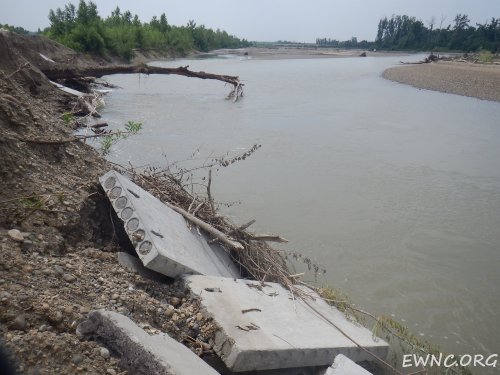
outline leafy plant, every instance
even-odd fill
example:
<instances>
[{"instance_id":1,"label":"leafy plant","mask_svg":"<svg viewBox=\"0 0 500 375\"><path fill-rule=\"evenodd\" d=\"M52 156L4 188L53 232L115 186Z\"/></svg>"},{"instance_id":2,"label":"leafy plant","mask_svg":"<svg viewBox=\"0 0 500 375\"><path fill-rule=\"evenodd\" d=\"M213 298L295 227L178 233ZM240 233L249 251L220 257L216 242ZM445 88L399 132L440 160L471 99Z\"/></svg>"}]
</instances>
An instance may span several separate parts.
<instances>
[{"instance_id":1,"label":"leafy plant","mask_svg":"<svg viewBox=\"0 0 500 375\"><path fill-rule=\"evenodd\" d=\"M74 117L74 115L73 114L69 112L65 112L61 117L63 121L67 124L68 124L73 121Z\"/></svg>"},{"instance_id":2,"label":"leafy plant","mask_svg":"<svg viewBox=\"0 0 500 375\"><path fill-rule=\"evenodd\" d=\"M101 153L105 156L109 154L111 150L111 147L119 141L125 139L131 135L137 134L142 128L142 123L140 122L128 121L125 125L125 131L120 130L112 133L107 134L102 137L100 141L101 149Z\"/></svg>"}]
</instances>

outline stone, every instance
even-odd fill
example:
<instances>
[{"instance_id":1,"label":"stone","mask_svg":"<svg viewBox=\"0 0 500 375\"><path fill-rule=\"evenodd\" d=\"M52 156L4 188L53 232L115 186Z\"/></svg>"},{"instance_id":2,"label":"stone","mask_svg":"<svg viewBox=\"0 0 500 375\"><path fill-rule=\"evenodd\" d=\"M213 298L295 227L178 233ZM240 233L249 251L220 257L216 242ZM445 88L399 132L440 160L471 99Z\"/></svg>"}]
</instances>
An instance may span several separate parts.
<instances>
[{"instance_id":1,"label":"stone","mask_svg":"<svg viewBox=\"0 0 500 375\"><path fill-rule=\"evenodd\" d=\"M175 309L172 307L168 307L165 311L165 315L169 318L173 316L175 312Z\"/></svg>"},{"instance_id":2,"label":"stone","mask_svg":"<svg viewBox=\"0 0 500 375\"><path fill-rule=\"evenodd\" d=\"M111 349L121 354L120 364L132 374L187 375L197 374L202 375L217 375L219 374L185 346L165 334L150 335L133 322L129 318L114 312L102 310L91 311L88 319L78 326L77 333L81 335L89 335L96 336Z\"/></svg>"},{"instance_id":3,"label":"stone","mask_svg":"<svg viewBox=\"0 0 500 375\"><path fill-rule=\"evenodd\" d=\"M77 279L74 275L66 273L62 275L62 277L64 281L69 282L67 283L71 283L77 280Z\"/></svg>"},{"instance_id":4,"label":"stone","mask_svg":"<svg viewBox=\"0 0 500 375\"><path fill-rule=\"evenodd\" d=\"M106 372L108 375L114 375L118 374L115 372L117 371L111 368L108 368Z\"/></svg>"},{"instance_id":5,"label":"stone","mask_svg":"<svg viewBox=\"0 0 500 375\"><path fill-rule=\"evenodd\" d=\"M72 361L76 366L77 364L77 366L83 362L84 358L81 354L76 354L72 356Z\"/></svg>"},{"instance_id":6,"label":"stone","mask_svg":"<svg viewBox=\"0 0 500 375\"><path fill-rule=\"evenodd\" d=\"M176 297L171 297L169 300L169 302L172 306L177 307L182 303L182 300L180 298Z\"/></svg>"},{"instance_id":7,"label":"stone","mask_svg":"<svg viewBox=\"0 0 500 375\"><path fill-rule=\"evenodd\" d=\"M55 272L61 276L65 273L65 271L63 267L59 265L56 265L53 267Z\"/></svg>"},{"instance_id":8,"label":"stone","mask_svg":"<svg viewBox=\"0 0 500 375\"><path fill-rule=\"evenodd\" d=\"M19 230L15 229L12 229L7 232L10 238L18 242L24 242L24 238Z\"/></svg>"},{"instance_id":9,"label":"stone","mask_svg":"<svg viewBox=\"0 0 500 375\"><path fill-rule=\"evenodd\" d=\"M198 274L231 277L239 277L238 269L230 258L228 253L218 244L209 245L205 236L199 234L196 228L189 229L184 218L178 213L168 207L159 200L123 176L113 170L100 177L100 182L110 201L117 215L124 223L125 230L144 266L167 276L174 278L182 274Z\"/></svg>"},{"instance_id":10,"label":"stone","mask_svg":"<svg viewBox=\"0 0 500 375\"><path fill-rule=\"evenodd\" d=\"M387 357L389 345L380 339L374 340L370 330L353 324L339 311L320 299L315 292L302 286L298 287L306 294L313 297L304 300L291 295L290 291L275 283L262 284L255 281L199 275L185 275L185 282L192 294L200 299L200 306L206 316L211 316L214 322L220 329L216 332L213 347L215 351L231 371L237 372L331 365L336 355L343 354L355 361L373 360L372 356L359 348L356 344L341 333L340 329L355 341L381 358Z\"/></svg>"},{"instance_id":11,"label":"stone","mask_svg":"<svg viewBox=\"0 0 500 375\"><path fill-rule=\"evenodd\" d=\"M27 329L28 325L28 324L24 315L19 315L11 322L10 327L11 330L25 331Z\"/></svg>"},{"instance_id":12,"label":"stone","mask_svg":"<svg viewBox=\"0 0 500 375\"><path fill-rule=\"evenodd\" d=\"M21 247L23 252L30 252L33 248L33 242L29 240L24 240Z\"/></svg>"},{"instance_id":13,"label":"stone","mask_svg":"<svg viewBox=\"0 0 500 375\"><path fill-rule=\"evenodd\" d=\"M370 372L358 365L354 362L345 356L340 354L335 357L334 363L327 370L324 375L372 375Z\"/></svg>"},{"instance_id":14,"label":"stone","mask_svg":"<svg viewBox=\"0 0 500 375\"><path fill-rule=\"evenodd\" d=\"M103 347L101 347L99 351L100 356L105 359L109 359L110 357L110 353L108 349Z\"/></svg>"}]
</instances>

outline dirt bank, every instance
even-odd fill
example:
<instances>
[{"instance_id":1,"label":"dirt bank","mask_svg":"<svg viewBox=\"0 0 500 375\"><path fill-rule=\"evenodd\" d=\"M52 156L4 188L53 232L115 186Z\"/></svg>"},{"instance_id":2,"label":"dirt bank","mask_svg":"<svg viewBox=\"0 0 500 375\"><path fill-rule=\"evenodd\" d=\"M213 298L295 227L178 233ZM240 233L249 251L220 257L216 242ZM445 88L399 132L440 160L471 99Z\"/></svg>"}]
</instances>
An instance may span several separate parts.
<instances>
[{"instance_id":1,"label":"dirt bank","mask_svg":"<svg viewBox=\"0 0 500 375\"><path fill-rule=\"evenodd\" d=\"M109 208L98 184L98 177L111 167L94 149L82 142L51 143L46 141L56 141L71 138L73 126L63 120L62 114L74 105L75 97L56 89L40 70L54 64L84 66L106 62L83 56L43 37L26 37L1 31L0 36L0 300L0 346L7 349L20 374L126 374L118 365L119 359L96 342L83 339L76 334L76 328L89 311L101 307L123 313L150 331L160 330L181 341L188 336L194 338L193 351L200 351L200 343L205 343L202 350L211 352L207 340L210 322L197 315L197 307L176 284L148 280L124 268L117 261L117 251L124 250L115 241Z\"/></svg>"},{"instance_id":2,"label":"dirt bank","mask_svg":"<svg viewBox=\"0 0 500 375\"><path fill-rule=\"evenodd\" d=\"M407 65L389 68L383 73L383 77L387 79L406 84L419 88L467 96L487 100L496 101L500 101L500 65L490 65L456 62L445 62L441 61L433 63L413 65Z\"/></svg>"}]
</instances>

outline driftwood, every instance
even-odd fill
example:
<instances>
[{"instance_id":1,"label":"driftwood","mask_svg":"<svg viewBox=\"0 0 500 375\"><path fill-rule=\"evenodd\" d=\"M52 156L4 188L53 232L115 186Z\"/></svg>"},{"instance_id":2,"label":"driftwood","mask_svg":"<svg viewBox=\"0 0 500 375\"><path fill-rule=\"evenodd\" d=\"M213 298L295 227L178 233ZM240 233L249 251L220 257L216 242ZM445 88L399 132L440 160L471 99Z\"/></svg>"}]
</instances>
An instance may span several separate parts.
<instances>
[{"instance_id":1,"label":"driftwood","mask_svg":"<svg viewBox=\"0 0 500 375\"><path fill-rule=\"evenodd\" d=\"M421 64L425 64L438 61L441 60L443 60L444 59L431 53L430 55L423 60L416 62L408 62L400 61L401 64L410 65Z\"/></svg>"},{"instance_id":2,"label":"driftwood","mask_svg":"<svg viewBox=\"0 0 500 375\"><path fill-rule=\"evenodd\" d=\"M187 220L191 222L207 232L225 244L231 247L232 249L241 250L243 249L243 245L236 241L229 239L226 235L209 224L192 215L183 209L167 202L164 202L167 206L180 214Z\"/></svg>"},{"instance_id":3,"label":"driftwood","mask_svg":"<svg viewBox=\"0 0 500 375\"><path fill-rule=\"evenodd\" d=\"M238 76L233 76L208 73L202 71L196 72L188 69L189 66L183 66L176 68L171 68L150 66L145 64L139 65L118 65L92 66L83 68L63 67L48 67L43 69L43 73L51 80L76 79L86 79L90 76L98 78L108 75L117 74L135 74L139 73L146 74L161 74L168 75L172 74L195 78L216 80L230 84L233 88L228 97L236 100L243 95L243 83L240 82Z\"/></svg>"}]
</instances>

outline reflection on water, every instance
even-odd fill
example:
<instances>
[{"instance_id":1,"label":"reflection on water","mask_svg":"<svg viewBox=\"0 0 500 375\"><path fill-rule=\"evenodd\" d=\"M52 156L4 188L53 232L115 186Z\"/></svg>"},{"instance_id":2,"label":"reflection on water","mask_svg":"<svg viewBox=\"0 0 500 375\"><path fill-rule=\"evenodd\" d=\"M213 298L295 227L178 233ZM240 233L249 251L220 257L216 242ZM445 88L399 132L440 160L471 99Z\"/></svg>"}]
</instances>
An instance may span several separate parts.
<instances>
[{"instance_id":1,"label":"reflection on water","mask_svg":"<svg viewBox=\"0 0 500 375\"><path fill-rule=\"evenodd\" d=\"M155 163L183 159L199 148L201 157L249 148L257 142L263 146L255 155L241 163L218 171L212 190L220 201L243 201L225 211L242 223L256 217L255 230L278 233L291 241L287 248L301 251L329 270L322 280L341 288L362 306L377 313L391 314L422 336L441 345L449 352L490 354L500 352L500 289L500 122L500 104L452 95L420 90L384 80L379 76L385 68L400 61L398 57L266 61L235 59L176 61L161 64L168 66L190 65L191 69L239 76L246 83L244 99L236 103L223 100L230 88L220 83L173 76L113 76L108 80L122 87L106 99L105 119L117 125L133 119L144 123L142 134L119 144L112 157L121 162L132 161L136 165Z\"/></svg>"}]
</instances>

